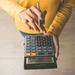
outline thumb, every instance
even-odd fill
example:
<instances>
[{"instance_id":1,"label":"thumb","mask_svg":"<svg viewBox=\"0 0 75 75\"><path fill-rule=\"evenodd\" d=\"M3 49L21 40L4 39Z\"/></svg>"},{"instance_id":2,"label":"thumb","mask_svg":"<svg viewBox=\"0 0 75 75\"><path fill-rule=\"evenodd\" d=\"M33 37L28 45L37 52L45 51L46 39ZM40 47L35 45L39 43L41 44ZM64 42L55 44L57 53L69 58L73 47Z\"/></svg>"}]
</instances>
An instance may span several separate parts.
<instances>
[{"instance_id":1,"label":"thumb","mask_svg":"<svg viewBox=\"0 0 75 75\"><path fill-rule=\"evenodd\" d=\"M37 8L40 9L39 0L37 3Z\"/></svg>"},{"instance_id":2,"label":"thumb","mask_svg":"<svg viewBox=\"0 0 75 75\"><path fill-rule=\"evenodd\" d=\"M53 35L53 39L55 50L55 57L58 58L59 54L59 42L57 37Z\"/></svg>"}]
</instances>

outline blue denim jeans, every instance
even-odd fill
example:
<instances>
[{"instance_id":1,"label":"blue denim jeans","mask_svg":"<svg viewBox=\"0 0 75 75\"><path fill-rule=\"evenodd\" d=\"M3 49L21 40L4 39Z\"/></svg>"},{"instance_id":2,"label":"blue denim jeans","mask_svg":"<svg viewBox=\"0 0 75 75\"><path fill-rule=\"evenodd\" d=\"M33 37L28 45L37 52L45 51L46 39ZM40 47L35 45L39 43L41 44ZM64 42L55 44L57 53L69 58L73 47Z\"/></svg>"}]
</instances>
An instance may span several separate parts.
<instances>
[{"instance_id":1,"label":"blue denim jeans","mask_svg":"<svg viewBox=\"0 0 75 75\"><path fill-rule=\"evenodd\" d=\"M21 31L19 31L24 38L26 35L30 35L27 33L25 33Z\"/></svg>"}]
</instances>

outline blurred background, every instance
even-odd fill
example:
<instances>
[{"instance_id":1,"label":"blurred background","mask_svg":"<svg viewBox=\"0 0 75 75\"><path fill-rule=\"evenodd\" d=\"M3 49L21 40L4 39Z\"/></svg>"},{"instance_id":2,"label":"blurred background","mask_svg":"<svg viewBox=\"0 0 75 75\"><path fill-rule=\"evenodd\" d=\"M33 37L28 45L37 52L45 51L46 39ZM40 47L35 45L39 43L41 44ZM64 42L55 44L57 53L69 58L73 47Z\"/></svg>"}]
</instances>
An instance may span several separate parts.
<instances>
[{"instance_id":1,"label":"blurred background","mask_svg":"<svg viewBox=\"0 0 75 75\"><path fill-rule=\"evenodd\" d=\"M24 64L24 56L23 41L24 43L23 39L24 40L20 33L17 30L15 26L15 23L13 18L11 17L6 13L0 9L0 75L75 75L75 9L74 9L71 17L62 32L59 39L60 39L60 54L59 58L57 62L58 64L58 68L56 69L50 70L52 69L38 70L24 70L23 66Z\"/></svg>"}]
</instances>

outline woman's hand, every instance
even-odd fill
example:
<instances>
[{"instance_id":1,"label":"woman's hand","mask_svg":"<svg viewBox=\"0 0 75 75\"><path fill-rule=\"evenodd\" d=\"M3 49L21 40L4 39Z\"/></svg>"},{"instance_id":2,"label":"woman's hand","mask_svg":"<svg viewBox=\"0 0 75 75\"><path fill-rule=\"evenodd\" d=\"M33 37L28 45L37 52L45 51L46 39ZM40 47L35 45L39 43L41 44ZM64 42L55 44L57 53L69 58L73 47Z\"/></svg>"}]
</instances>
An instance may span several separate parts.
<instances>
[{"instance_id":1,"label":"woman's hand","mask_svg":"<svg viewBox=\"0 0 75 75\"><path fill-rule=\"evenodd\" d=\"M26 27L32 30L36 29L34 30L39 31L40 31L38 27L37 28L36 24L38 21L38 17L43 18L41 16L42 14L39 8L35 7L36 6L31 6L31 7L27 9L20 12L19 14L20 18L24 25L26 25ZM34 26L31 26L27 23L29 22Z\"/></svg>"},{"instance_id":2,"label":"woman's hand","mask_svg":"<svg viewBox=\"0 0 75 75\"><path fill-rule=\"evenodd\" d=\"M59 54L59 43L58 36L57 38L54 34L50 33L44 33L44 35L51 35L53 39L55 50L55 54L56 60L58 58Z\"/></svg>"}]
</instances>

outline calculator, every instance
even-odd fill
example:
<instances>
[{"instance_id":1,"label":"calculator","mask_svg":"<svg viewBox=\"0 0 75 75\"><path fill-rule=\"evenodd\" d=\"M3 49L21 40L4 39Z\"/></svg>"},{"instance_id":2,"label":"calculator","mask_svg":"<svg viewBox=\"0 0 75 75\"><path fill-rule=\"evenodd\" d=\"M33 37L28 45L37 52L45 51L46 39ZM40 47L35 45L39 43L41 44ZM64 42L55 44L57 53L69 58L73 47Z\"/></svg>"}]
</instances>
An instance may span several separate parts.
<instances>
[{"instance_id":1,"label":"calculator","mask_svg":"<svg viewBox=\"0 0 75 75\"><path fill-rule=\"evenodd\" d=\"M57 68L57 65L55 55L55 50L52 36L48 35L27 35L25 36L25 40L24 51L25 49L24 54L24 69L50 69Z\"/></svg>"}]
</instances>

